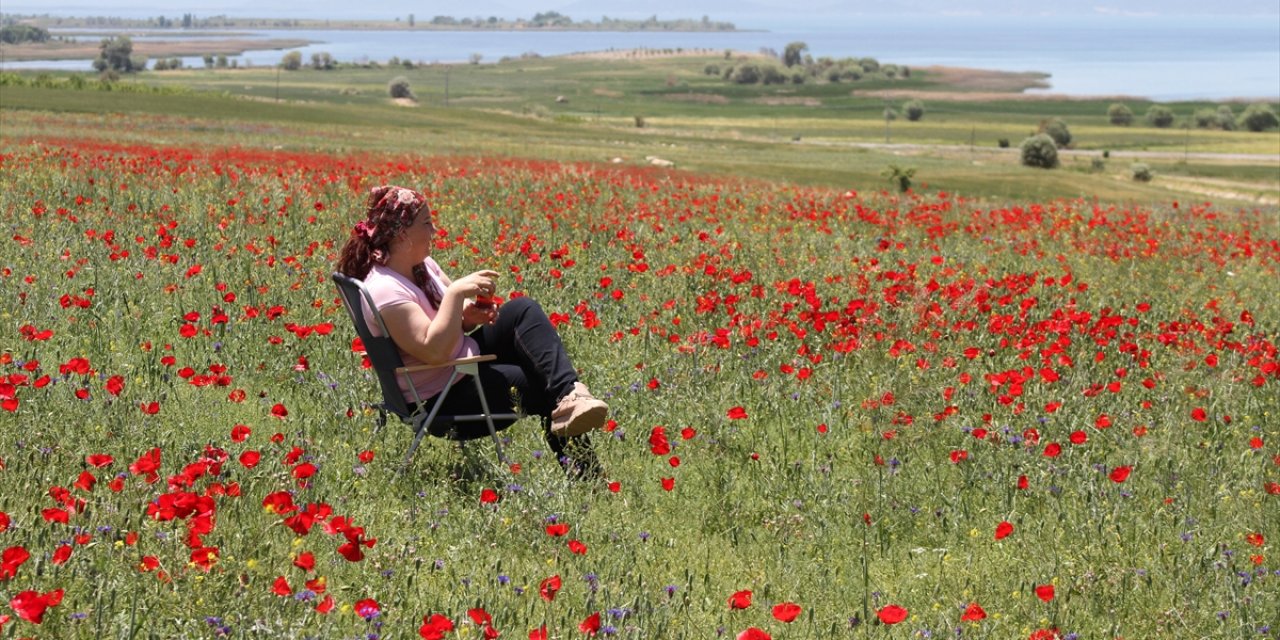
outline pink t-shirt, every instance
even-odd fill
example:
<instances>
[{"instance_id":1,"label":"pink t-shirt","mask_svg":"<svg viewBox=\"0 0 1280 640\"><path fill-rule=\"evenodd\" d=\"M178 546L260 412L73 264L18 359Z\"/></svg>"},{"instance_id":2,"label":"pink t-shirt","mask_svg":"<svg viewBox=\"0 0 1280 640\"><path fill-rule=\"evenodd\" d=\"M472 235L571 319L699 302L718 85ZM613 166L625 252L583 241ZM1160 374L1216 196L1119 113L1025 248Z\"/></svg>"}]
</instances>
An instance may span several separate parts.
<instances>
[{"instance_id":1,"label":"pink t-shirt","mask_svg":"<svg viewBox=\"0 0 1280 640\"><path fill-rule=\"evenodd\" d=\"M417 304L430 319L434 319L438 310L431 305L425 293L411 280L389 268L375 264L363 282L379 312L399 304ZM443 390L453 371L452 366L410 373L410 380L420 399L425 400L437 394ZM452 355L454 359L479 354L478 344L471 338L463 335ZM442 270L432 258L428 257L425 261L429 277L435 280L441 292L445 288L441 280ZM404 350L399 349L404 365L408 367L425 364ZM397 376L399 385L407 401L411 403L415 401L404 376ZM368 309L364 309L366 322L375 336L382 336L381 332Z\"/></svg>"}]
</instances>

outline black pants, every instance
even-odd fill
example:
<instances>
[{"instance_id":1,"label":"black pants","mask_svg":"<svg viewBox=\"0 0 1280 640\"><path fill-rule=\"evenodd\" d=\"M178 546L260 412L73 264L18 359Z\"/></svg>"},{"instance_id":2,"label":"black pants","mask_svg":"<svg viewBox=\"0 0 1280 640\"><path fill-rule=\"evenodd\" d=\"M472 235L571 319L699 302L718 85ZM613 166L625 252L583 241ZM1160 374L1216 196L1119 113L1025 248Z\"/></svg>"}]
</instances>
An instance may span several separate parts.
<instances>
[{"instance_id":1,"label":"black pants","mask_svg":"<svg viewBox=\"0 0 1280 640\"><path fill-rule=\"evenodd\" d=\"M518 405L526 415L541 417L548 443L556 454L563 453L564 439L550 435L550 415L559 399L569 392L578 378L558 333L539 304L528 297L513 298L501 306L494 324L485 326L471 335L477 341L481 353L497 355L497 361L480 364L479 375L491 411L495 413L513 412ZM481 412L482 407L473 382L462 378L451 387L440 410L440 414L473 414ZM453 425L452 438L462 440L488 437L487 425L481 420ZM509 427L512 421L494 421L498 429ZM423 401L427 407L433 406L436 397Z\"/></svg>"}]
</instances>

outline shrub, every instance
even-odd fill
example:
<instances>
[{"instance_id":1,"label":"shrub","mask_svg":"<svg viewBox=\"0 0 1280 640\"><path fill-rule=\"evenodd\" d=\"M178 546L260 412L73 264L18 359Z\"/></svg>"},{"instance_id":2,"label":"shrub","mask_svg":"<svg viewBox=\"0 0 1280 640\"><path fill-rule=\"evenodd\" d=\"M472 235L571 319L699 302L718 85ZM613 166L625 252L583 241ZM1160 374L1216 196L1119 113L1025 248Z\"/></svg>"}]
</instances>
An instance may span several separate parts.
<instances>
[{"instance_id":1,"label":"shrub","mask_svg":"<svg viewBox=\"0 0 1280 640\"><path fill-rule=\"evenodd\" d=\"M393 98L415 99L411 89L409 80L403 76L398 76L389 81L388 87L389 95Z\"/></svg>"},{"instance_id":2,"label":"shrub","mask_svg":"<svg viewBox=\"0 0 1280 640\"><path fill-rule=\"evenodd\" d=\"M1117 126L1128 126L1132 123L1133 117L1133 113L1124 103L1112 103L1108 109L1108 117L1111 124Z\"/></svg>"},{"instance_id":3,"label":"shrub","mask_svg":"<svg viewBox=\"0 0 1280 640\"><path fill-rule=\"evenodd\" d=\"M1210 108L1204 108L1196 110L1193 114L1192 120L1197 128L1208 129L1215 128L1219 128L1221 124L1217 110Z\"/></svg>"},{"instance_id":4,"label":"shrub","mask_svg":"<svg viewBox=\"0 0 1280 640\"><path fill-rule=\"evenodd\" d=\"M1160 128L1168 128L1174 123L1174 114L1170 109L1161 105L1152 105L1147 111L1145 115L1146 121L1151 125Z\"/></svg>"},{"instance_id":5,"label":"shrub","mask_svg":"<svg viewBox=\"0 0 1280 640\"><path fill-rule=\"evenodd\" d=\"M645 128L646 124L645 118L637 114L634 118L634 123L636 128Z\"/></svg>"},{"instance_id":6,"label":"shrub","mask_svg":"<svg viewBox=\"0 0 1280 640\"><path fill-rule=\"evenodd\" d=\"M886 107L883 114L885 121L892 121L897 119L898 115L897 111L890 107Z\"/></svg>"},{"instance_id":7,"label":"shrub","mask_svg":"<svg viewBox=\"0 0 1280 640\"><path fill-rule=\"evenodd\" d=\"M283 69L292 71L301 69L302 63L302 56L300 52L296 51L290 51L283 56L281 60L280 65Z\"/></svg>"},{"instance_id":8,"label":"shrub","mask_svg":"<svg viewBox=\"0 0 1280 640\"><path fill-rule=\"evenodd\" d=\"M1025 139L1021 144L1021 161L1024 166L1048 169L1056 168L1059 164L1057 146L1054 141L1049 135L1041 133Z\"/></svg>"},{"instance_id":9,"label":"shrub","mask_svg":"<svg viewBox=\"0 0 1280 640\"><path fill-rule=\"evenodd\" d=\"M711 76L719 76L721 72L719 65L713 64L709 64L704 67L704 74Z\"/></svg>"},{"instance_id":10,"label":"shrub","mask_svg":"<svg viewBox=\"0 0 1280 640\"><path fill-rule=\"evenodd\" d=\"M1090 171L1096 173L1100 173L1106 170L1106 164L1104 160L1100 157L1096 157L1091 159L1090 167Z\"/></svg>"},{"instance_id":11,"label":"shrub","mask_svg":"<svg viewBox=\"0 0 1280 640\"><path fill-rule=\"evenodd\" d=\"M762 70L761 79L764 85L785 84L787 80L787 76L782 73L778 68L772 65L765 65Z\"/></svg>"},{"instance_id":12,"label":"shrub","mask_svg":"<svg viewBox=\"0 0 1280 640\"><path fill-rule=\"evenodd\" d=\"M1007 148L1010 146L1010 142L1008 138L999 138L997 142L999 148Z\"/></svg>"},{"instance_id":13,"label":"shrub","mask_svg":"<svg viewBox=\"0 0 1280 640\"><path fill-rule=\"evenodd\" d=\"M1218 123L1221 128L1226 131L1232 131L1236 130L1236 117L1229 105L1220 105L1217 110L1218 119Z\"/></svg>"},{"instance_id":14,"label":"shrub","mask_svg":"<svg viewBox=\"0 0 1280 640\"><path fill-rule=\"evenodd\" d=\"M918 100L911 100L903 104L902 109L909 121L918 121L923 117L925 109L923 103Z\"/></svg>"},{"instance_id":15,"label":"shrub","mask_svg":"<svg viewBox=\"0 0 1280 640\"><path fill-rule=\"evenodd\" d=\"M1147 164L1143 163L1134 163L1130 168L1132 179L1139 182L1148 182L1152 180L1153 172Z\"/></svg>"},{"instance_id":16,"label":"shrub","mask_svg":"<svg viewBox=\"0 0 1280 640\"><path fill-rule=\"evenodd\" d=\"M912 183L912 179L916 171L915 167L901 167L895 164L891 164L882 172L882 176L886 178L900 193L906 193L911 187Z\"/></svg>"},{"instance_id":17,"label":"shrub","mask_svg":"<svg viewBox=\"0 0 1280 640\"><path fill-rule=\"evenodd\" d=\"M762 76L759 66L754 64L745 64L736 68L733 72L733 82L740 84L754 84L759 82Z\"/></svg>"},{"instance_id":18,"label":"shrub","mask_svg":"<svg viewBox=\"0 0 1280 640\"><path fill-rule=\"evenodd\" d=\"M1261 103L1255 103L1246 108L1239 118L1238 122L1240 126L1254 132L1260 132L1280 125L1280 120L1268 104Z\"/></svg>"},{"instance_id":19,"label":"shrub","mask_svg":"<svg viewBox=\"0 0 1280 640\"><path fill-rule=\"evenodd\" d=\"M1057 118L1045 121L1041 121L1039 132L1049 136L1059 148L1064 148L1069 146L1072 140L1072 136L1068 127L1064 121Z\"/></svg>"}]
</instances>

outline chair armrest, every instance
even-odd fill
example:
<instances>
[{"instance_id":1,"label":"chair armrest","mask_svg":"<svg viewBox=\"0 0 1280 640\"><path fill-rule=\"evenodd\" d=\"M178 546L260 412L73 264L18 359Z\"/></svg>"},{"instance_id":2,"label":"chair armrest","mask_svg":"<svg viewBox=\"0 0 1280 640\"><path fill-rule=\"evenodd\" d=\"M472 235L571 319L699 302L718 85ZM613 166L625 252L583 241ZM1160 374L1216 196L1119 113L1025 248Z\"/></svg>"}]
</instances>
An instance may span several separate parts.
<instances>
[{"instance_id":1,"label":"chair armrest","mask_svg":"<svg viewBox=\"0 0 1280 640\"><path fill-rule=\"evenodd\" d=\"M446 367L450 367L464 364L486 362L496 360L498 356L491 354L484 354L482 355L472 356L460 358L437 364L429 364L406 367L400 367L395 370L396 374L404 374Z\"/></svg>"}]
</instances>

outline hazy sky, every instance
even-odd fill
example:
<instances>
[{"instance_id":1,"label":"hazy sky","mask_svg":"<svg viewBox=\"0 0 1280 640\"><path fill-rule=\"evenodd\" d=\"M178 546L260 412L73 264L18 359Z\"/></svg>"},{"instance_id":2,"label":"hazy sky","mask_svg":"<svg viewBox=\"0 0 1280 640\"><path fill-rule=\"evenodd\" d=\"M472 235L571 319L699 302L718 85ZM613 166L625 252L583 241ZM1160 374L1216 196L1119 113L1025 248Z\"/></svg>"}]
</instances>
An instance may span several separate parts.
<instances>
[{"instance_id":1,"label":"hazy sky","mask_svg":"<svg viewBox=\"0 0 1280 640\"><path fill-rule=\"evenodd\" d=\"M414 14L419 21L433 16L527 18L539 12L556 11L580 20L597 20L603 16L619 18L700 18L705 15L714 20L734 22L739 26L766 27L771 19L797 19L797 6L804 7L805 19L820 16L841 17L869 13L1000 15L1087 14L1174 15L1205 12L1204 0L994 0L898 0L891 2L812 0L799 4L793 0L623 0L473 0L462 5L451 2L422 2L418 0L395 0L367 3L344 0L308 0L305 4L283 0L193 0L186 2L151 0L69 0L51 3L47 0L5 0L0 7L7 13L29 13L71 16L114 15L127 17L178 16L184 13L254 17L298 17L344 19L389 19ZM1211 14L1280 15L1280 3L1275 0L1235 0L1213 4Z\"/></svg>"}]
</instances>

